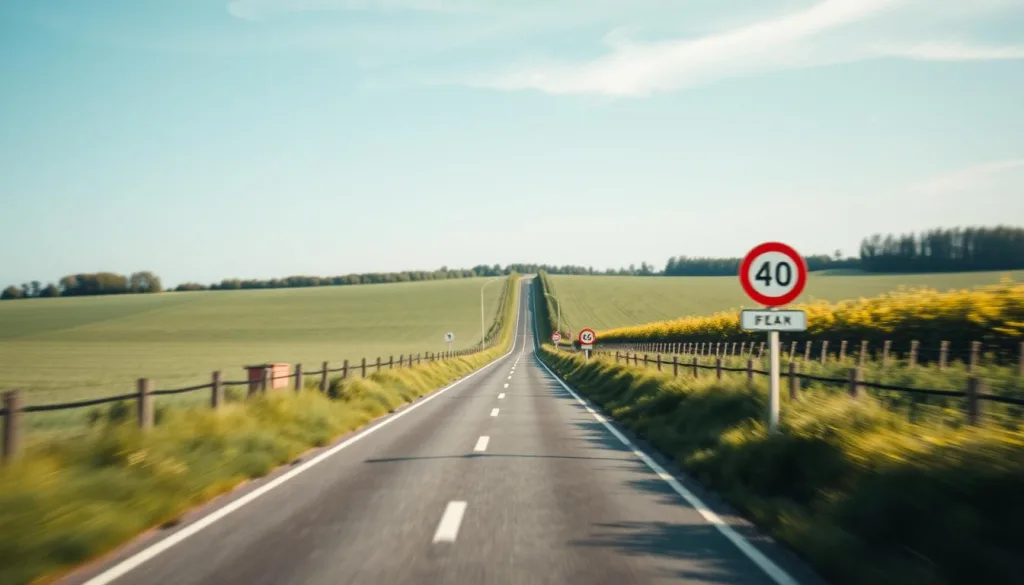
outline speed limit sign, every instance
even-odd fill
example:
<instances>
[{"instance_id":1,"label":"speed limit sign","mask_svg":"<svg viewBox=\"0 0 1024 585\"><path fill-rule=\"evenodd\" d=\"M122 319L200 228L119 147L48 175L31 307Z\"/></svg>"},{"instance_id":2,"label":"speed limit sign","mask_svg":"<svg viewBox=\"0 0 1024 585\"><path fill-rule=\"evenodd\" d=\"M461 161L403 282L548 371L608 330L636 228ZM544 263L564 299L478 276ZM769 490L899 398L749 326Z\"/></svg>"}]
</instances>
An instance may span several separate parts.
<instances>
[{"instance_id":1,"label":"speed limit sign","mask_svg":"<svg viewBox=\"0 0 1024 585\"><path fill-rule=\"evenodd\" d=\"M806 314L802 311L782 311L774 308L792 302L803 292L807 279L807 267L803 258L790 246L777 242L767 242L757 246L745 256L740 266L739 276L743 289L750 298L767 309L744 311L741 315L741 327L745 330L767 331L769 344L769 429L772 434L778 433L780 401L780 331L801 331L806 329Z\"/></svg>"},{"instance_id":2,"label":"speed limit sign","mask_svg":"<svg viewBox=\"0 0 1024 585\"><path fill-rule=\"evenodd\" d=\"M596 338L596 334L591 328L586 328L580 331L578 339L582 349L592 349L592 346Z\"/></svg>"},{"instance_id":3,"label":"speed limit sign","mask_svg":"<svg viewBox=\"0 0 1024 585\"><path fill-rule=\"evenodd\" d=\"M804 259L790 246L777 242L769 242L758 245L746 255L740 266L739 277L743 288L747 295L760 305L771 307L781 306L792 302L803 292L807 279L807 268Z\"/></svg>"},{"instance_id":4,"label":"speed limit sign","mask_svg":"<svg viewBox=\"0 0 1024 585\"><path fill-rule=\"evenodd\" d=\"M561 334L558 332L554 332L552 335L552 342L556 343L556 344L560 342L561 338Z\"/></svg>"}]
</instances>

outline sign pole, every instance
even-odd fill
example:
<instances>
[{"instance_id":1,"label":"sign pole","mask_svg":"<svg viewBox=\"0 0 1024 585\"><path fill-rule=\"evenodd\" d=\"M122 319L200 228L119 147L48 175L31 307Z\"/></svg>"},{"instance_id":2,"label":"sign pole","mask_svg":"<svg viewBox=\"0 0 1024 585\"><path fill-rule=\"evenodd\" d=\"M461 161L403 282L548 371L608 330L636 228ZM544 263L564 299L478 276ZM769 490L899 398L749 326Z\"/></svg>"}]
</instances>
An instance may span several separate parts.
<instances>
[{"instance_id":1,"label":"sign pole","mask_svg":"<svg viewBox=\"0 0 1024 585\"><path fill-rule=\"evenodd\" d=\"M771 434L777 433L778 429L780 405L780 370L779 331L770 331L768 335L769 339L770 353L770 381L769 430Z\"/></svg>"}]
</instances>

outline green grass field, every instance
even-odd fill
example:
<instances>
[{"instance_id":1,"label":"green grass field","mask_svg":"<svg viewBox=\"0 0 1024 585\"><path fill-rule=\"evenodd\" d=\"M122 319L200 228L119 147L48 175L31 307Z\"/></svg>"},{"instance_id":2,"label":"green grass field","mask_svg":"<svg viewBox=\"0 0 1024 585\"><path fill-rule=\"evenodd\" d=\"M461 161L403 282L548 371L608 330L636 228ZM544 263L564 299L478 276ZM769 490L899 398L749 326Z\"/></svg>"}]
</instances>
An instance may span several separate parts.
<instances>
[{"instance_id":1,"label":"green grass field","mask_svg":"<svg viewBox=\"0 0 1024 585\"><path fill-rule=\"evenodd\" d=\"M658 277L549 275L549 281L561 305L563 327L577 332L581 327L591 327L597 330L678 318L693 315L709 315L715 312L753 306L744 293L736 277ZM834 301L874 296L904 286L925 286L942 290L967 288L998 283L1002 276L1008 275L1018 282L1024 281L1024 271L934 274L890 275L842 274L831 275L811 273L805 292L795 303L819 300Z\"/></svg>"},{"instance_id":2,"label":"green grass field","mask_svg":"<svg viewBox=\"0 0 1024 585\"><path fill-rule=\"evenodd\" d=\"M136 378L149 377L157 389L181 387L208 382L213 370L221 370L225 379L244 380L243 365L273 361L304 364L307 371L318 369L325 359L338 368L345 358L355 363L364 356L370 361L394 355L444 350L443 333L455 332L454 350L480 343L480 289L486 278L410 283L292 289L173 293L82 298L34 299L0 303L0 389L20 388L27 391L26 403L37 404L132 392ZM498 281L484 289L487 327L493 322L503 284ZM67 416L33 414L31 423L50 420L63 423ZM194 397L206 401L206 392Z\"/></svg>"}]
</instances>

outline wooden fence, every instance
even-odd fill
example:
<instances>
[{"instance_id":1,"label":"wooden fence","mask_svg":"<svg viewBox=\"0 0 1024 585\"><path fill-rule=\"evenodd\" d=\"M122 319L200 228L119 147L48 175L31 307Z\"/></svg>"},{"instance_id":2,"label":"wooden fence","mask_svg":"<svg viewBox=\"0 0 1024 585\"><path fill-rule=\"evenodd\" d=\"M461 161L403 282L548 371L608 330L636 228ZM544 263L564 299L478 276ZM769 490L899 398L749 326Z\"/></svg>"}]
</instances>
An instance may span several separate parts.
<instances>
[{"instance_id":1,"label":"wooden fence","mask_svg":"<svg viewBox=\"0 0 1024 585\"><path fill-rule=\"evenodd\" d=\"M719 357L747 357L762 359L767 343L726 341L720 342L689 342L603 343L598 340L599 347L606 350L613 350L667 354ZM968 348L961 348L959 352L953 352L948 341L943 341L938 348L922 348L918 341L912 341L904 354L910 366L926 361L935 363L940 370L946 369L953 357L961 357L970 373L975 371L981 362L983 345L980 341L972 342ZM780 344L781 357L794 361L802 356L803 361L808 362L813 358L824 364L834 355L838 361L843 361L848 357L854 357L847 340L842 340L830 350L830 341L822 340L818 348L814 347L814 341L805 341L801 351L798 340ZM885 340L877 357L884 368L896 355L891 340ZM862 366L873 354L869 342L863 339L858 346L858 364ZM1017 359L1017 374L1024 378L1024 341L1020 341Z\"/></svg>"},{"instance_id":2,"label":"wooden fence","mask_svg":"<svg viewBox=\"0 0 1024 585\"><path fill-rule=\"evenodd\" d=\"M846 378L831 378L800 373L800 362L795 359L795 351L791 351L787 371L781 372L781 376L788 379L790 400L798 400L802 380L845 386L850 396L856 398L866 389L884 390L917 395L965 399L964 408L968 424L981 425L982 405L984 401L1024 407L1024 399L987 393L987 382L976 375L969 375L964 391L918 388L890 385L865 381L863 370L866 353L866 344L862 344L858 365L848 369ZM701 370L714 370L716 379L721 380L725 372L746 374L747 383L753 383L755 375L768 376L771 372L753 367L756 359L751 353L746 354L746 368L727 367L723 363L727 356L721 353L701 354L702 348L697 344L692 348L683 343L678 348L673 344L638 344L634 352L606 349L596 350L596 354L613 355L616 363L624 362L636 366L642 363L645 368L653 364L659 372L671 365L673 377L679 377L681 367L685 374L688 370L694 378L699 378ZM715 363L711 365L701 363L701 357L713 357ZM657 351L652 359L646 352L641 358L637 351ZM692 355L689 364L680 360L680 355ZM662 349L671 354L671 361L663 360ZM823 353L821 363L825 363L827 354ZM760 345L757 349L759 357L762 350ZM745 355L741 353L732 355L737 357ZM722 349L720 343L717 351ZM694 353L686 354L692 349ZM672 353L678 349L680 353Z\"/></svg>"},{"instance_id":3,"label":"wooden fence","mask_svg":"<svg viewBox=\"0 0 1024 585\"><path fill-rule=\"evenodd\" d=\"M3 419L2 458L4 462L14 459L19 455L22 439L21 420L24 413L69 410L125 401L134 401L136 405L137 424L142 430L154 426L154 397L189 393L206 390L210 391L210 407L216 410L225 403L224 387L248 386L247 397L265 393L278 380L291 380L296 393L302 389L307 376L319 376L318 390L325 393L328 388L328 376L332 373L341 373L341 378L346 379L357 372L364 378L368 376L368 369L378 373L385 369L409 367L421 364L425 360L429 363L447 360L479 353L479 348L449 352L400 355L396 361L392 355L385 361L378 357L372 363L363 358L357 365L350 365L349 360L345 360L340 368L330 368L327 361L323 362L320 370L304 372L301 364L296 364L291 374L273 376L271 367L264 367L259 380L228 381L222 380L220 371L213 372L209 383L182 388L153 390L151 379L141 378L137 380L135 392L126 394L70 402L38 405L25 405L22 390L7 391L3 395L3 404L0 413Z\"/></svg>"}]
</instances>

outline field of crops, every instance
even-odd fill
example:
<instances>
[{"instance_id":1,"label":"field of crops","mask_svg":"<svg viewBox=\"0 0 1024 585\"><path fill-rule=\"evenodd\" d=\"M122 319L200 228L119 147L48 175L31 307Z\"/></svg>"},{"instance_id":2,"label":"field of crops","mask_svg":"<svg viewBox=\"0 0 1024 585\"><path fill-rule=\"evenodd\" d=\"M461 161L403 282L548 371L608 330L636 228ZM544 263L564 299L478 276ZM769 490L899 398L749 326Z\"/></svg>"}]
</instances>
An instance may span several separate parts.
<instances>
[{"instance_id":1,"label":"field of crops","mask_svg":"<svg viewBox=\"0 0 1024 585\"><path fill-rule=\"evenodd\" d=\"M133 391L135 378L150 377L158 389L209 382L210 371L221 370L228 379L244 379L243 365L273 361L306 364L316 370L324 359L336 364L362 358L444 350L443 336L448 330L456 334L454 350L480 343L480 290L485 278L342 287L173 293L82 298L32 299L0 303L0 389L23 388L29 404L53 402ZM485 306L488 327L493 320L504 285L496 282L485 289Z\"/></svg>"},{"instance_id":2,"label":"field of crops","mask_svg":"<svg viewBox=\"0 0 1024 585\"><path fill-rule=\"evenodd\" d=\"M551 275L547 278L561 305L563 328L576 331L585 326L600 330L696 315L709 315L716 312L753 306L751 301L745 296L736 277L665 277L573 276ZM935 288L939 290L962 289L998 283L1007 274L1017 282L1024 282L1024 271L988 272L906 275L811 274L805 292L796 302L803 303L819 300L834 301L874 296L903 286Z\"/></svg>"}]
</instances>

